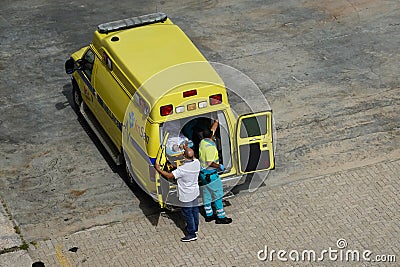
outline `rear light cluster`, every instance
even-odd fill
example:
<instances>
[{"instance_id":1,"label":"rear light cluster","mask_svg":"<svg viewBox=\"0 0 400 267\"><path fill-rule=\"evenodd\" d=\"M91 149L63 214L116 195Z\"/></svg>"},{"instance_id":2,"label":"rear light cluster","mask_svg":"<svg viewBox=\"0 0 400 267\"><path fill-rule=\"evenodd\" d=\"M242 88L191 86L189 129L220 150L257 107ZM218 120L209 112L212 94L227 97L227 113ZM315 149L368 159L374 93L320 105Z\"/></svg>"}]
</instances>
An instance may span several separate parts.
<instances>
[{"instance_id":1,"label":"rear light cluster","mask_svg":"<svg viewBox=\"0 0 400 267\"><path fill-rule=\"evenodd\" d=\"M160 112L161 116L165 116L169 115L173 113L173 106L174 105L171 104L167 105L160 107Z\"/></svg>"},{"instance_id":2,"label":"rear light cluster","mask_svg":"<svg viewBox=\"0 0 400 267\"><path fill-rule=\"evenodd\" d=\"M189 111L196 110L198 106L199 109L205 108L209 105L207 101L200 101L202 102L195 103L191 103L186 105L186 110ZM160 112L161 116L167 116L173 114L174 110L173 106L174 105L171 104L160 107ZM211 106L214 105L221 104L222 102L222 94L215 94L217 95L213 95L209 96L209 102ZM188 97L197 95L197 90L192 90L184 92L183 93L183 97ZM185 111L185 106L178 106L174 109L176 113L181 113Z\"/></svg>"},{"instance_id":3,"label":"rear light cluster","mask_svg":"<svg viewBox=\"0 0 400 267\"><path fill-rule=\"evenodd\" d=\"M222 103L222 94L217 94L215 95L209 96L209 99L210 105L214 105Z\"/></svg>"},{"instance_id":4,"label":"rear light cluster","mask_svg":"<svg viewBox=\"0 0 400 267\"><path fill-rule=\"evenodd\" d=\"M196 103L192 103L187 105L187 110L189 111L197 109L196 108Z\"/></svg>"}]
</instances>

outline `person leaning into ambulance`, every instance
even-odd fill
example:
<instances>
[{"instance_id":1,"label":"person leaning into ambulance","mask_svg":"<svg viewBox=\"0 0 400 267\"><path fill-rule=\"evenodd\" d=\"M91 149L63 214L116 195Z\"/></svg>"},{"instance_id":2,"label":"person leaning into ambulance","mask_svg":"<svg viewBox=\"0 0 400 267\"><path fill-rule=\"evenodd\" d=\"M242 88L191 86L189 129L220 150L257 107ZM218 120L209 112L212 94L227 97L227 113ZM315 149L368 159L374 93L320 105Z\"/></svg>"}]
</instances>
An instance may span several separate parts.
<instances>
[{"instance_id":1,"label":"person leaning into ambulance","mask_svg":"<svg viewBox=\"0 0 400 267\"><path fill-rule=\"evenodd\" d=\"M177 180L178 194L179 201L181 202L182 212L187 224L186 229L188 235L180 239L183 242L188 242L197 240L197 236L199 221L198 196L200 194L198 182L198 178L200 169L200 161L194 157L194 151L187 146L187 140L183 147L184 149L183 155L185 159L184 164L178 167L170 173L162 170L158 162L155 163L155 169L163 176L168 179L172 179L174 178Z\"/></svg>"},{"instance_id":2,"label":"person leaning into ambulance","mask_svg":"<svg viewBox=\"0 0 400 267\"><path fill-rule=\"evenodd\" d=\"M218 174L218 169L223 170L225 169L223 164L219 164L218 150L214 141L214 134L218 126L218 120L216 120L210 129L205 129L203 132L203 138L200 143L199 148L199 158L201 167L200 176L203 192L203 199L206 216L205 218L206 222L210 222L215 219L215 224L230 224L233 219L226 217L222 200L224 194L223 189L222 182ZM212 207L212 206L213 201L216 209L216 219Z\"/></svg>"}]
</instances>

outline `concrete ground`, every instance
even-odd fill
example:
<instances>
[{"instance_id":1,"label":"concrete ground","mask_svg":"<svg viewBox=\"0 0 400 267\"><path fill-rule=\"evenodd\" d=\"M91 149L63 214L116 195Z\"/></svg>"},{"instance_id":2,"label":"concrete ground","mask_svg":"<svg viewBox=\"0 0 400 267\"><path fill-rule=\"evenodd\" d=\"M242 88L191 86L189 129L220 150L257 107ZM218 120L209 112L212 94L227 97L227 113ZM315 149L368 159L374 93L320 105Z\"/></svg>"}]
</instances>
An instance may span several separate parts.
<instances>
[{"instance_id":1,"label":"concrete ground","mask_svg":"<svg viewBox=\"0 0 400 267\"><path fill-rule=\"evenodd\" d=\"M0 156L0 193L3 209L0 215L1 250L0 266L28 266L39 260L49 266L68 266L209 265L230 266L267 265L271 262L257 259L257 253L265 248L277 250L311 250L338 249L337 240L346 239L349 249L371 250L373 255L399 255L399 181L400 137L399 132L400 80L399 76L400 4L397 0L385 1L358 0L288 1L117 1L68 1L3 1L0 13ZM89 43L93 32L100 23L157 11L165 11L172 20L182 28L209 60L229 65L243 72L255 81L273 109L277 131L276 166L262 187L252 194L242 191L229 201L227 212L235 221L229 226L202 223L198 242L180 244L182 220L176 213L160 214L158 206L135 185L127 182L126 175L110 163L104 149L78 119L71 106L71 87L68 76L64 72L64 62L72 52ZM272 265L307 265L311 263L278 261L275 254ZM344 262L324 260L313 265L344 265ZM348 265L381 265L375 262L352 262Z\"/></svg>"}]
</instances>

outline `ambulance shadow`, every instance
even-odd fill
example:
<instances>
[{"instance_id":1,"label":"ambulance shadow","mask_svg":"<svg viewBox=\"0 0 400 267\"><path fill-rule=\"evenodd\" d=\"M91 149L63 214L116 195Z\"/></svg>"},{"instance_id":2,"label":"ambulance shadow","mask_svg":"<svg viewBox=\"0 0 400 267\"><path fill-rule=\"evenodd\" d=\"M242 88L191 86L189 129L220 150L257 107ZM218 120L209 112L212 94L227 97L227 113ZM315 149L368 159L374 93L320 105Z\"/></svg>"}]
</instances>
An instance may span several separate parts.
<instances>
[{"instance_id":1,"label":"ambulance shadow","mask_svg":"<svg viewBox=\"0 0 400 267\"><path fill-rule=\"evenodd\" d=\"M142 212L148 220L153 226L158 226L160 215L161 217L162 210L157 202L153 200L151 196L144 191L134 180L130 178L124 166L115 166L114 162L110 163L116 167L116 172L121 178L139 201L139 207L142 211Z\"/></svg>"},{"instance_id":2,"label":"ambulance shadow","mask_svg":"<svg viewBox=\"0 0 400 267\"><path fill-rule=\"evenodd\" d=\"M55 104L55 108L58 110L60 110L64 109L69 106L72 107L73 107L72 87L72 86L70 83L63 86L62 94L65 96L66 100L67 101L61 102L59 102Z\"/></svg>"},{"instance_id":3,"label":"ambulance shadow","mask_svg":"<svg viewBox=\"0 0 400 267\"><path fill-rule=\"evenodd\" d=\"M240 193L243 192L247 192L250 190L255 190L261 187L262 187L266 186L265 181L267 180L267 176L266 178L262 178L262 176L253 174L247 174L244 179L245 179L244 182L232 188L231 192L235 195Z\"/></svg>"},{"instance_id":4,"label":"ambulance shadow","mask_svg":"<svg viewBox=\"0 0 400 267\"><path fill-rule=\"evenodd\" d=\"M98 150L111 170L115 173L117 173L120 177L130 189L135 196L139 201L139 207L148 220L153 224L151 225L157 225L162 211L157 203L146 193L142 190L138 184L130 179L125 169L125 165L117 166L101 142L80 113L75 110L73 101L72 92L72 84L67 84L63 86L62 94L66 97L66 102L60 102L55 105L58 111L59 110L69 106L75 111L79 123Z\"/></svg>"},{"instance_id":5,"label":"ambulance shadow","mask_svg":"<svg viewBox=\"0 0 400 267\"><path fill-rule=\"evenodd\" d=\"M125 164L118 166L111 157L101 142L92 130L83 117L78 115L78 120L81 125L100 153L110 168L113 172L118 174L139 201L139 207L142 211L151 224L157 226L161 210L157 202L156 202L145 192L141 188L134 180L135 179L130 179L125 168Z\"/></svg>"},{"instance_id":6,"label":"ambulance shadow","mask_svg":"<svg viewBox=\"0 0 400 267\"><path fill-rule=\"evenodd\" d=\"M72 85L69 83L63 86L62 94L66 97L66 102L59 102L55 104L56 109L59 110L63 109L69 106L72 108L77 116L77 119L81 126L94 144L107 163L114 173L118 173L118 167L112 159L104 147L101 142L83 117L82 114L75 109L73 100L72 91Z\"/></svg>"}]
</instances>

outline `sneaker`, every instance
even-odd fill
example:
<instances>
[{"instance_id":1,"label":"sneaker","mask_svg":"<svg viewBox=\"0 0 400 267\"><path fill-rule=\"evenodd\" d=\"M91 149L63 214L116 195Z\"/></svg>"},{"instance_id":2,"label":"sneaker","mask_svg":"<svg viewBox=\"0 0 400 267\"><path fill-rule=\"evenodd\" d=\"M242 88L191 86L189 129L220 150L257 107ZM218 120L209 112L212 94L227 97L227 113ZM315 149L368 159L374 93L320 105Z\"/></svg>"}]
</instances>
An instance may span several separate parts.
<instances>
[{"instance_id":1,"label":"sneaker","mask_svg":"<svg viewBox=\"0 0 400 267\"><path fill-rule=\"evenodd\" d=\"M197 240L197 236L186 236L180 239L182 240L180 241L184 242L188 242Z\"/></svg>"},{"instance_id":2,"label":"sneaker","mask_svg":"<svg viewBox=\"0 0 400 267\"><path fill-rule=\"evenodd\" d=\"M216 218L213 216L206 216L205 218L205 222L210 222L214 220Z\"/></svg>"},{"instance_id":3,"label":"sneaker","mask_svg":"<svg viewBox=\"0 0 400 267\"><path fill-rule=\"evenodd\" d=\"M228 224L232 223L232 219L227 217L223 217L225 218L217 218L215 222L217 224Z\"/></svg>"}]
</instances>

